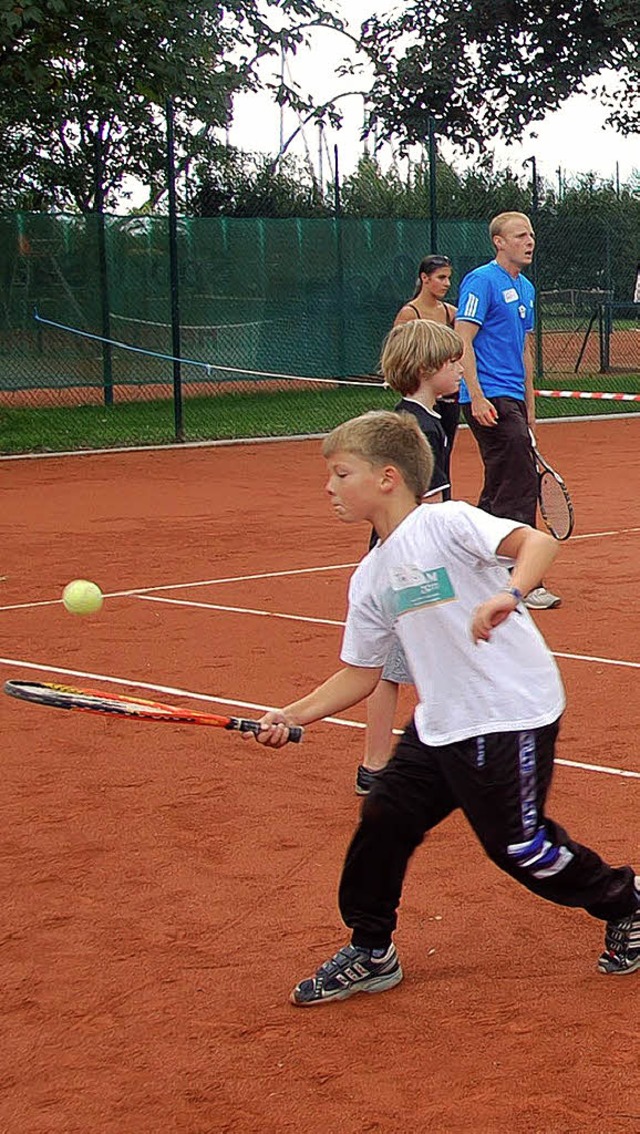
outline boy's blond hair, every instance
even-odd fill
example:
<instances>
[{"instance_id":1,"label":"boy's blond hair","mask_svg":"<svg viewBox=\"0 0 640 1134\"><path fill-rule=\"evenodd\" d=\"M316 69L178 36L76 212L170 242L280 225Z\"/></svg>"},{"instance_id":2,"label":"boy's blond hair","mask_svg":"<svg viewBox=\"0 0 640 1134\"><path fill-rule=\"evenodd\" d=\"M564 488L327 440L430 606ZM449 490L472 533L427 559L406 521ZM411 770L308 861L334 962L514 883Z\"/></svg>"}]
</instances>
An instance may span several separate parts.
<instances>
[{"instance_id":1,"label":"boy's blond hair","mask_svg":"<svg viewBox=\"0 0 640 1134\"><path fill-rule=\"evenodd\" d=\"M519 220L524 221L530 225L530 219L526 214L516 211L508 211L497 215L491 221L489 227L489 235L493 242L494 237L502 235L506 226L513 221Z\"/></svg>"},{"instance_id":2,"label":"boy's blond hair","mask_svg":"<svg viewBox=\"0 0 640 1134\"><path fill-rule=\"evenodd\" d=\"M393 464L416 499L419 503L431 484L434 466L434 457L428 441L412 415L382 410L373 410L339 425L323 440L322 455L327 458L339 452L350 453L377 467Z\"/></svg>"},{"instance_id":3,"label":"boy's blond hair","mask_svg":"<svg viewBox=\"0 0 640 1134\"><path fill-rule=\"evenodd\" d=\"M386 384L403 396L409 396L417 392L422 382L437 372L447 361L460 359L463 352L463 344L456 332L444 324L421 319L416 319L392 328L384 341L380 364L383 377Z\"/></svg>"}]
</instances>

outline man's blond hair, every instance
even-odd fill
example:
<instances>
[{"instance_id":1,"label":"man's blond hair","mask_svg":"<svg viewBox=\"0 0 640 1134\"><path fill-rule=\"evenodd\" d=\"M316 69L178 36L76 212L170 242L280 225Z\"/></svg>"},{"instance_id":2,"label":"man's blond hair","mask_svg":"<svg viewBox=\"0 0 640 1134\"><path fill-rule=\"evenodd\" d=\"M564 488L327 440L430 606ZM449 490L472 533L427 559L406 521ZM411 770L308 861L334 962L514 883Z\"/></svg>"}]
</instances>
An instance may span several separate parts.
<instances>
[{"instance_id":1,"label":"man's blond hair","mask_svg":"<svg viewBox=\"0 0 640 1134\"><path fill-rule=\"evenodd\" d=\"M403 396L410 396L417 392L423 380L430 378L448 361L460 359L463 352L463 344L456 332L446 325L422 319L416 319L392 328L384 341L380 364L385 383Z\"/></svg>"},{"instance_id":2,"label":"man's blond hair","mask_svg":"<svg viewBox=\"0 0 640 1134\"><path fill-rule=\"evenodd\" d=\"M357 456L376 468L392 464L398 471L418 503L429 488L433 476L434 460L432 450L414 417L409 414L380 410L373 410L339 425L325 438L322 448L323 457L327 458L341 452Z\"/></svg>"},{"instance_id":3,"label":"man's blond hair","mask_svg":"<svg viewBox=\"0 0 640 1134\"><path fill-rule=\"evenodd\" d=\"M509 211L496 215L491 221L489 227L489 235L493 242L494 237L502 235L506 226L513 221L524 221L530 225L531 223L530 219L526 214L516 211Z\"/></svg>"}]
</instances>

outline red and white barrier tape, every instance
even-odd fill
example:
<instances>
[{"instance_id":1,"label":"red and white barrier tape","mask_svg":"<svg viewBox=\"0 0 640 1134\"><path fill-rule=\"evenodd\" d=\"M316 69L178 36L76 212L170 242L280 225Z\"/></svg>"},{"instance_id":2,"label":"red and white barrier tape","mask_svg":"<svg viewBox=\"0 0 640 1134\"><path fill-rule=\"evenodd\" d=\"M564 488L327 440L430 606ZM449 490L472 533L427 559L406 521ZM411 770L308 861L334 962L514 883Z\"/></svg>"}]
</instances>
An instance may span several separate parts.
<instances>
[{"instance_id":1,"label":"red and white barrier tape","mask_svg":"<svg viewBox=\"0 0 640 1134\"><path fill-rule=\"evenodd\" d=\"M574 390L534 390L536 396L546 397L584 399L623 401L640 401L640 394L636 394L609 392L586 392Z\"/></svg>"}]
</instances>

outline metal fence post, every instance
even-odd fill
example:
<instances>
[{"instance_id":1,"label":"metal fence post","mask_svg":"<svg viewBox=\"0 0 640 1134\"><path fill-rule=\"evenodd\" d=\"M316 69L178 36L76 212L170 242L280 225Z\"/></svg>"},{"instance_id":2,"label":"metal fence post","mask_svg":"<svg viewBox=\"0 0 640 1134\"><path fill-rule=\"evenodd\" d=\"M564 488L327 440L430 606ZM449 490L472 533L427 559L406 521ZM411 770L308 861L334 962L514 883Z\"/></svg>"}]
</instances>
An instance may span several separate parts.
<instances>
[{"instance_id":1,"label":"metal fence post","mask_svg":"<svg viewBox=\"0 0 640 1134\"><path fill-rule=\"evenodd\" d=\"M543 333L541 307L539 294L537 262L534 254L531 272L535 293L535 372L536 382L539 384L543 377ZM539 195L536 157L531 155L523 164L531 164L532 191L531 219L534 230L536 232L539 214Z\"/></svg>"},{"instance_id":2,"label":"metal fence post","mask_svg":"<svg viewBox=\"0 0 640 1134\"><path fill-rule=\"evenodd\" d=\"M437 206L436 167L437 153L435 137L435 118L429 115L428 124L429 182L430 214L430 253L436 253L438 240L437 233Z\"/></svg>"},{"instance_id":3,"label":"metal fence post","mask_svg":"<svg viewBox=\"0 0 640 1134\"><path fill-rule=\"evenodd\" d=\"M173 366L174 424L176 441L184 441L183 409L181 371L181 362L179 284L177 236L176 185L174 143L174 109L172 100L168 98L166 102L167 154L167 169L169 212L168 220L170 293L172 340Z\"/></svg>"},{"instance_id":4,"label":"metal fence post","mask_svg":"<svg viewBox=\"0 0 640 1134\"><path fill-rule=\"evenodd\" d=\"M102 123L98 123L95 141L95 206L97 221L98 264L101 319L103 378L103 396L105 406L111 406L113 402L113 380L111 339L109 286L106 247L106 240L104 206L104 155L102 141Z\"/></svg>"}]
</instances>

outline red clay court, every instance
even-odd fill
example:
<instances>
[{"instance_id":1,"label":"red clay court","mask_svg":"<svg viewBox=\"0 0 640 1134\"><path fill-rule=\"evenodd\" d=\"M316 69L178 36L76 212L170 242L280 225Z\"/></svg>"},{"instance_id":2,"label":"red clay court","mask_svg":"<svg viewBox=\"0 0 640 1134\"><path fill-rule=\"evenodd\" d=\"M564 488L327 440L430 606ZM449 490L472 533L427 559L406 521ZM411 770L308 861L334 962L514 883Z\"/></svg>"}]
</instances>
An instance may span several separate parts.
<instances>
[{"instance_id":1,"label":"red clay court","mask_svg":"<svg viewBox=\"0 0 640 1134\"><path fill-rule=\"evenodd\" d=\"M2 1062L0 1128L4 1134L423 1134L586 1134L635 1134L640 1128L638 1065L640 974L615 980L596 973L603 928L585 914L540 902L500 874L485 858L459 816L437 829L415 856L407 880L396 941L407 977L396 990L304 1011L288 1004L289 989L347 940L335 904L338 873L359 810L352 784L362 745L363 707L309 729L302 745L271 752L228 732L67 714L1 697L3 744L2 807ZM367 531L336 524L326 500L319 442L305 441L2 461L4 530L0 611L2 679L68 680L248 716L291 699L335 669L350 568L365 551ZM639 862L638 567L640 560L640 418L540 424L539 448L566 477L576 508L576 534L563 548L548 584L565 599L562 608L535 616L560 664L569 696L549 812L613 863ZM74 619L59 602L63 584L78 576L95 579L109 597L98 616ZM481 465L466 429L453 456L456 495L476 501Z\"/></svg>"}]
</instances>

